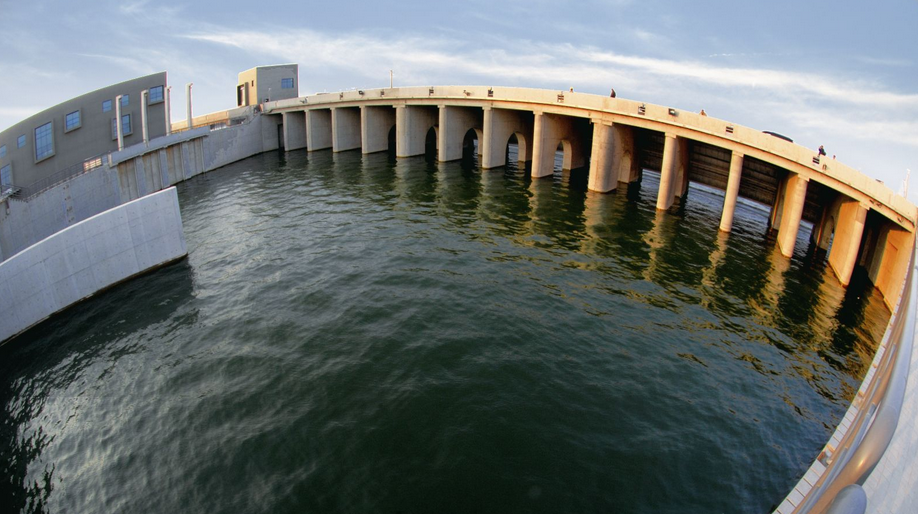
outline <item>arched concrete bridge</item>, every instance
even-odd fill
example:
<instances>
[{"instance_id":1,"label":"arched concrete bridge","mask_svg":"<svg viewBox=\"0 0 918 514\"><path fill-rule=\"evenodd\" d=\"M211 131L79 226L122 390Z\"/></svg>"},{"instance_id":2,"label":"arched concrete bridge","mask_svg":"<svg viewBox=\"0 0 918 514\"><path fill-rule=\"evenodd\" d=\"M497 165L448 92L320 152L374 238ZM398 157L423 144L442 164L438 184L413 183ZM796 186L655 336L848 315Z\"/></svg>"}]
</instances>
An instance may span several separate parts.
<instances>
[{"instance_id":1,"label":"arched concrete bridge","mask_svg":"<svg viewBox=\"0 0 918 514\"><path fill-rule=\"evenodd\" d=\"M792 255L802 219L814 223L810 240L828 253L828 263L841 283L847 286L856 265L864 266L890 306L896 303L914 241L916 207L881 183L841 163L778 137L708 116L630 100L588 94L519 88L495 88L479 86L439 86L360 90L312 95L264 104L264 114L282 117L279 138L287 150L305 148L311 151L331 148L334 152L361 149L364 154L388 150L393 142L397 157L409 157L435 150L440 162L460 159L471 138L478 139L482 169L505 166L510 143L517 143L520 162L531 163L532 177L544 177L553 174L556 151L563 151L563 169L589 166L588 189L604 193L640 179L642 169L660 170L657 208L664 211L686 195L689 180L726 191L719 229L730 232L736 201L739 196L772 206L768 227L776 231L778 248L786 258Z\"/></svg>"}]
</instances>

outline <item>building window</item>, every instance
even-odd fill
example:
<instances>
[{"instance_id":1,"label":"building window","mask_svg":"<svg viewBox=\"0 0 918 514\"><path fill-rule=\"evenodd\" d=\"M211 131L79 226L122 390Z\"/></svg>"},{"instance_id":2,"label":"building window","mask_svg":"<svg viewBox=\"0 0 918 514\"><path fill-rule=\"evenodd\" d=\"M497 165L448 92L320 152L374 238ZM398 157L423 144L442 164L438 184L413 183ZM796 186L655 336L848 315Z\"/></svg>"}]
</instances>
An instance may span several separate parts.
<instances>
[{"instance_id":1,"label":"building window","mask_svg":"<svg viewBox=\"0 0 918 514\"><path fill-rule=\"evenodd\" d=\"M112 100L106 100L102 102L102 112L107 112L111 111L112 107Z\"/></svg>"},{"instance_id":2,"label":"building window","mask_svg":"<svg viewBox=\"0 0 918 514\"><path fill-rule=\"evenodd\" d=\"M77 110L66 115L65 118L65 133L70 131L81 127L81 111Z\"/></svg>"},{"instance_id":3,"label":"building window","mask_svg":"<svg viewBox=\"0 0 918 514\"><path fill-rule=\"evenodd\" d=\"M25 146L26 142L26 140L25 135L20 135L17 139L17 148L21 148Z\"/></svg>"},{"instance_id":4,"label":"building window","mask_svg":"<svg viewBox=\"0 0 918 514\"><path fill-rule=\"evenodd\" d=\"M121 96L121 107L123 108L128 106L129 104L129 96L130 95L126 94Z\"/></svg>"},{"instance_id":5,"label":"building window","mask_svg":"<svg viewBox=\"0 0 918 514\"><path fill-rule=\"evenodd\" d=\"M35 158L36 162L52 156L54 153L53 140L53 130L52 122L49 122L35 129Z\"/></svg>"},{"instance_id":6,"label":"building window","mask_svg":"<svg viewBox=\"0 0 918 514\"><path fill-rule=\"evenodd\" d=\"M0 145L0 158L5 157L7 154L7 149L6 145L2 145L1 147Z\"/></svg>"},{"instance_id":7,"label":"building window","mask_svg":"<svg viewBox=\"0 0 918 514\"><path fill-rule=\"evenodd\" d=\"M0 168L0 185L7 186L12 184L11 175L11 165L8 164Z\"/></svg>"},{"instance_id":8,"label":"building window","mask_svg":"<svg viewBox=\"0 0 918 514\"><path fill-rule=\"evenodd\" d=\"M290 89L294 88L294 79L292 78L283 78L281 82L281 85L282 89Z\"/></svg>"},{"instance_id":9,"label":"building window","mask_svg":"<svg viewBox=\"0 0 918 514\"><path fill-rule=\"evenodd\" d=\"M148 103L152 104L164 101L164 86L157 86L149 89Z\"/></svg>"},{"instance_id":10,"label":"building window","mask_svg":"<svg viewBox=\"0 0 918 514\"><path fill-rule=\"evenodd\" d=\"M122 135L125 136L132 134L131 114L123 114L122 117ZM112 130L112 139L115 140L118 138L117 131L116 118L112 118L112 122L111 126Z\"/></svg>"}]
</instances>

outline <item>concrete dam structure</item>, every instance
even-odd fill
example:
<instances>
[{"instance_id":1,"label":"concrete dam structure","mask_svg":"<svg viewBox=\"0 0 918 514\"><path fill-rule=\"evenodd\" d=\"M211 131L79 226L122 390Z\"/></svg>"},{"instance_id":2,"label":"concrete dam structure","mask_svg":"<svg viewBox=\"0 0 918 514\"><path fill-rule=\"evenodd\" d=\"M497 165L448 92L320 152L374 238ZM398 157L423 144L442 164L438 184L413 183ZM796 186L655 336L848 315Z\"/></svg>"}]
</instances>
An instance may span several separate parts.
<instances>
[{"instance_id":1,"label":"concrete dam structure","mask_svg":"<svg viewBox=\"0 0 918 514\"><path fill-rule=\"evenodd\" d=\"M908 467L897 455L883 452L894 436L875 444L870 427L897 402L891 430L918 395L905 392L911 358L915 316L913 264L918 209L883 184L835 160L774 135L704 115L638 101L572 92L479 86L438 86L357 90L272 100L251 92L244 82L237 88L239 108L194 118L189 100L187 121L172 124L165 112L165 135L149 139L143 125L144 142L108 153L89 168L76 157L52 184L44 175L42 188L29 188L20 168L13 171L20 188L5 185L0 214L0 255L4 260L98 213L167 188L188 178L263 152L279 150L393 152L398 159L430 154L442 162L457 160L477 148L482 170L506 166L511 143L517 145L519 160L535 179L552 176L558 156L565 170L588 168L588 190L604 194L640 181L644 170L660 172L656 206L662 215L676 204L687 202L689 181L724 191L719 230L729 234L740 197L771 207L767 226L784 258L794 256L802 223L811 223L810 244L823 253L838 282L847 286L856 267L861 267L894 313L875 361L841 426L810 469L776 512L824 512L835 500L858 506L863 485L875 466ZM894 501L898 492L867 485L871 501ZM881 447L862 459L864 441ZM900 427L897 433L915 432L914 426ZM163 103L170 102L168 86Z\"/></svg>"},{"instance_id":2,"label":"concrete dam structure","mask_svg":"<svg viewBox=\"0 0 918 514\"><path fill-rule=\"evenodd\" d=\"M433 146L439 162L460 159L470 139L478 139L482 169L504 166L510 140L518 143L520 160L529 164L534 179L552 175L556 151L563 151L563 168L567 170L589 166L589 190L604 193L640 179L642 169L658 170L661 175L656 207L664 211L686 196L690 180L726 191L719 230L730 232L738 196L771 206L770 226L776 233L778 247L786 258L793 254L802 219L814 224L811 241L828 252L828 262L843 286L848 284L856 264L864 267L891 307L896 302L914 240L916 207L882 184L838 162L783 139L722 120L635 101L579 93L510 88L443 86L437 87L364 90L315 95L266 103L263 112L279 123L279 144L289 151L302 148L313 151L331 148L335 152L359 149L366 154L385 150L393 140L397 157L422 155Z\"/></svg>"}]
</instances>

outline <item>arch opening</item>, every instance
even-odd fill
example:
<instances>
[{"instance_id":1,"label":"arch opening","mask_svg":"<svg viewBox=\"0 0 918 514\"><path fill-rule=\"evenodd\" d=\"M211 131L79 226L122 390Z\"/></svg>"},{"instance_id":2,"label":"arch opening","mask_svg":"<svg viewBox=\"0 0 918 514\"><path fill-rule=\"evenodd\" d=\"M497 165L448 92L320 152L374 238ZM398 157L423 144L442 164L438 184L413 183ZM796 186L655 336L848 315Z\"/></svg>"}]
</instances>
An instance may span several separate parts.
<instances>
[{"instance_id":1,"label":"arch opening","mask_svg":"<svg viewBox=\"0 0 918 514\"><path fill-rule=\"evenodd\" d=\"M387 140L387 150L389 154L396 155L396 126L393 124L388 133Z\"/></svg>"},{"instance_id":2,"label":"arch opening","mask_svg":"<svg viewBox=\"0 0 918 514\"><path fill-rule=\"evenodd\" d=\"M480 138L479 131L473 128L468 130L464 136L462 144L462 162L475 162L480 154Z\"/></svg>"},{"instance_id":3,"label":"arch opening","mask_svg":"<svg viewBox=\"0 0 918 514\"><path fill-rule=\"evenodd\" d=\"M438 132L437 127L431 127L427 132L425 139L425 158L429 161L437 161L437 154Z\"/></svg>"}]
</instances>

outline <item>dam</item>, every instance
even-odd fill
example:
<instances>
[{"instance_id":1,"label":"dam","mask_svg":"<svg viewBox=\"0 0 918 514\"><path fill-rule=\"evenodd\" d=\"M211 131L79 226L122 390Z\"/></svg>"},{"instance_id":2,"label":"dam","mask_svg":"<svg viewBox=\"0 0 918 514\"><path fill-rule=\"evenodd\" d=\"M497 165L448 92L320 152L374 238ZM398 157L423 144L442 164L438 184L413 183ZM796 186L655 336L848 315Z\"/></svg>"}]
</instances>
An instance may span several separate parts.
<instances>
[{"instance_id":1,"label":"dam","mask_svg":"<svg viewBox=\"0 0 918 514\"><path fill-rule=\"evenodd\" d=\"M261 495L278 500L273 510L293 509L303 497L344 484L300 506L370 510L433 507L443 491L462 509L501 507L463 502L508 497L504 510L555 510L571 504L588 511L628 504L633 511L676 509L786 512L785 495L824 451L837 423L844 425L878 346L895 350L895 342L881 342L890 311L898 303L914 241L915 208L877 182L791 143L735 124L660 106L567 92L447 86L350 91L264 102L206 118L203 127L179 131L110 153L107 161L39 192L7 197L7 217L47 227L78 221L44 216L41 205L73 205L78 212L91 211L68 193L101 182L109 193L84 201L122 203L178 182L190 260L140 279L35 328L4 346L14 362L33 363L17 377L41 376L71 361L66 352L45 361L35 352L51 341L83 341L75 376L118 374L119 380L94 382L108 392L83 403L70 385L15 412L18 419L52 405L88 423L59 436L84 445L98 429L85 416L96 406L115 434L148 433L149 447L99 446L111 459L93 479L109 485L125 469L156 470L159 487L175 479L168 465L192 447L202 454L186 472L221 497L219 511ZM85 511L92 500L78 491L58 497L30 470L35 493L48 493L57 505ZM154 506L215 505L184 490ZM73 450L50 443L34 430L24 439L50 454ZM281 475L234 493L231 488L272 467ZM7 257L28 239L4 229L0 246ZM129 483L104 493L117 507L128 508ZM196 439L188 429L200 421L220 446ZM59 476L86 465L59 455ZM154 459L162 448L167 460L138 467L133 458ZM620 442L646 449L624 459ZM176 422L173 432L136 424ZM123 309L153 290L133 315ZM754 434L757 446L723 433ZM172 405L204 419L168 414ZM167 377L168 387L159 386L151 364ZM297 391L274 402L267 391ZM742 374L754 376L751 383L729 387ZM398 492L402 474L416 487ZM251 388L254 376L277 378ZM236 473L220 483L215 469ZM133 382L137 394L114 393ZM632 501L609 491L636 491ZM708 437L704 432L722 424L725 431ZM142 399L172 397L164 406ZM337 441L327 455L320 442ZM515 379L492 384L494 375Z\"/></svg>"}]
</instances>

